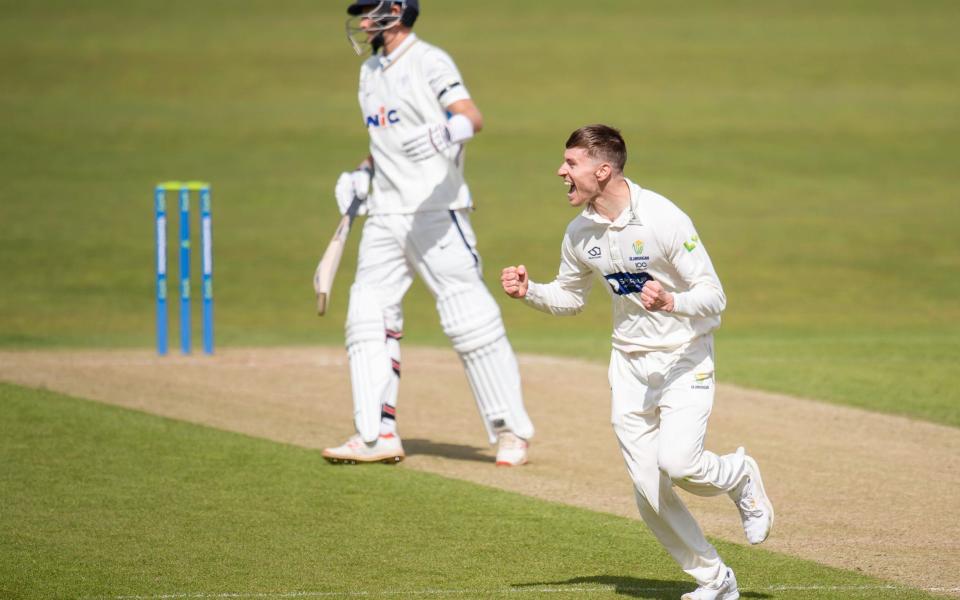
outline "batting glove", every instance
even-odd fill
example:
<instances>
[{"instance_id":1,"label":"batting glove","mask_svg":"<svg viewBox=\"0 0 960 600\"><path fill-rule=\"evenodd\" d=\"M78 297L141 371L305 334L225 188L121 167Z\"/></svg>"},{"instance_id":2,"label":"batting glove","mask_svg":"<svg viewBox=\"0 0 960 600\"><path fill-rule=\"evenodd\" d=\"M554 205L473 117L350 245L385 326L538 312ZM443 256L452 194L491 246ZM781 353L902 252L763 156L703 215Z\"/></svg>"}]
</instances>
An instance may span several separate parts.
<instances>
[{"instance_id":1,"label":"batting glove","mask_svg":"<svg viewBox=\"0 0 960 600\"><path fill-rule=\"evenodd\" d=\"M402 149L412 161L422 161L441 153L454 145L461 144L472 138L474 134L473 124L465 115L455 114L445 124L427 124L419 127L414 135L402 142Z\"/></svg>"},{"instance_id":2,"label":"batting glove","mask_svg":"<svg viewBox=\"0 0 960 600\"><path fill-rule=\"evenodd\" d=\"M367 208L365 201L368 196L371 178L370 170L366 169L358 169L351 172L344 172L339 176L335 188L335 195L340 213L345 215L355 197L359 198L362 202L357 213L361 215L366 214Z\"/></svg>"}]
</instances>

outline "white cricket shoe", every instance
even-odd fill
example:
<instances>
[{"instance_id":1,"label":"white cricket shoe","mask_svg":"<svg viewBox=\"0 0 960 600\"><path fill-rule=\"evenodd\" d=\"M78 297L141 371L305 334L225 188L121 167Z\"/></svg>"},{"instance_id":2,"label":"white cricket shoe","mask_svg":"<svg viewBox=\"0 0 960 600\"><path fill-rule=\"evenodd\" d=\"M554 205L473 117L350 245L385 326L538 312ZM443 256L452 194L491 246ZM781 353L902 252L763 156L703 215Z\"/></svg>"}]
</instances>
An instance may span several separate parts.
<instances>
[{"instance_id":1,"label":"white cricket shoe","mask_svg":"<svg viewBox=\"0 0 960 600\"><path fill-rule=\"evenodd\" d=\"M496 466L519 466L528 463L527 452L529 444L526 440L517 436L511 432L503 432L498 435L498 445L496 457Z\"/></svg>"},{"instance_id":2,"label":"white cricket shoe","mask_svg":"<svg viewBox=\"0 0 960 600\"><path fill-rule=\"evenodd\" d=\"M399 462L405 458L405 454L399 436L392 433L380 435L374 443L365 443L359 434L354 434L341 446L323 449L322 456L331 463L338 464L352 464L381 462L387 464L393 464Z\"/></svg>"},{"instance_id":3,"label":"white cricket shoe","mask_svg":"<svg viewBox=\"0 0 960 600\"><path fill-rule=\"evenodd\" d=\"M736 579L732 570L727 568L726 574L722 582L719 586L700 586L694 591L684 594L680 600L736 600L740 598Z\"/></svg>"},{"instance_id":4,"label":"white cricket shoe","mask_svg":"<svg viewBox=\"0 0 960 600\"><path fill-rule=\"evenodd\" d=\"M774 507L765 492L758 465L753 458L745 455L744 459L748 475L729 495L736 505L740 513L743 527L747 540L752 544L758 544L764 541L769 536L774 520ZM738 452L742 453L744 449L740 448Z\"/></svg>"}]
</instances>

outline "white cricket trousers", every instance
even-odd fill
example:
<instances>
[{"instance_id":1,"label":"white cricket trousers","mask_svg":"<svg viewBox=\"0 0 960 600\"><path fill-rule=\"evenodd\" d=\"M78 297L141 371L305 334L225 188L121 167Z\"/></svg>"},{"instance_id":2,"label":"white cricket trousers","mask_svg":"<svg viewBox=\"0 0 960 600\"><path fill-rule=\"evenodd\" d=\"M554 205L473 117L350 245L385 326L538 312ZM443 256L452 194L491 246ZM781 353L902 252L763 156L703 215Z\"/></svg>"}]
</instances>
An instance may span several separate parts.
<instances>
[{"instance_id":1,"label":"white cricket trousers","mask_svg":"<svg viewBox=\"0 0 960 600\"><path fill-rule=\"evenodd\" d=\"M530 438L535 432L523 405L519 369L503 325L499 307L483 282L476 240L466 209L371 216L366 220L359 249L358 265L347 315L347 344L350 361L357 429L365 440L375 439L382 408L390 411L396 404L399 376L399 340L403 327L402 299L417 273L435 298L442 327L461 358L490 442L494 444L500 431L511 431L523 438Z\"/></svg>"},{"instance_id":2,"label":"white cricket trousers","mask_svg":"<svg viewBox=\"0 0 960 600\"><path fill-rule=\"evenodd\" d=\"M458 286L483 286L480 256L476 249L476 238L466 210L448 211L444 210L402 214L375 215L366 218L359 247L355 283L375 288L387 329L403 331L402 301L417 273L435 298L441 297L446 290Z\"/></svg>"},{"instance_id":3,"label":"white cricket trousers","mask_svg":"<svg viewBox=\"0 0 960 600\"><path fill-rule=\"evenodd\" d=\"M612 388L612 422L630 476L634 483L636 500L642 518L653 533L683 569L701 585L723 581L726 569L716 550L705 538L698 524L674 489L674 484L698 496L713 496L727 493L736 488L746 474L743 454L736 453L720 456L704 449L704 441L715 394L713 338L708 333L673 351L628 353L613 349L608 377Z\"/></svg>"}]
</instances>

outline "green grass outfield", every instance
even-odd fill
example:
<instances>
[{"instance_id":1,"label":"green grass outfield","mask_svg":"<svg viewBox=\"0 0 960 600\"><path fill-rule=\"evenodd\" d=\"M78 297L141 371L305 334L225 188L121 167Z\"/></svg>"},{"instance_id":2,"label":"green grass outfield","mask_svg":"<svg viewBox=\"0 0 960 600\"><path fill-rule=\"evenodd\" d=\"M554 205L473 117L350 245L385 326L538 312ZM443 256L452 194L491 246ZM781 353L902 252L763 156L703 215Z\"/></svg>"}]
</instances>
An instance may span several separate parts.
<instances>
[{"instance_id":1,"label":"green grass outfield","mask_svg":"<svg viewBox=\"0 0 960 600\"><path fill-rule=\"evenodd\" d=\"M960 56L956 42L960 13L956 1L752 1L671 3L619 0L533 2L426 0L419 33L452 53L486 118L486 130L469 145L468 177L479 209L474 218L491 288L502 265L524 262L541 281L555 272L562 229L572 216L554 173L566 135L579 125L602 120L622 128L631 149L627 175L673 199L694 218L725 285L730 302L717 345L721 380L960 425L960 249L957 157L960 153ZM310 282L314 266L336 223L333 180L365 154L365 133L356 103L357 60L343 39L343 0L214 1L0 0L0 282L0 346L11 347L149 346L153 339L152 184L169 178L213 181L218 342L222 344L339 344L355 245L345 258L329 318L315 318ZM599 291L585 314L567 321L540 315L500 296L512 341L519 350L568 354L604 361L608 351L609 306ZM417 283L406 301L406 339L411 343L446 344L428 294Z\"/></svg>"},{"instance_id":2,"label":"green grass outfield","mask_svg":"<svg viewBox=\"0 0 960 600\"><path fill-rule=\"evenodd\" d=\"M640 522L565 506L397 467L344 468L327 465L316 452L46 392L0 384L0 507L0 598L333 598L359 597L504 598L676 598L693 587ZM925 593L758 549L714 541L726 561L736 569L744 598L929 598Z\"/></svg>"}]
</instances>

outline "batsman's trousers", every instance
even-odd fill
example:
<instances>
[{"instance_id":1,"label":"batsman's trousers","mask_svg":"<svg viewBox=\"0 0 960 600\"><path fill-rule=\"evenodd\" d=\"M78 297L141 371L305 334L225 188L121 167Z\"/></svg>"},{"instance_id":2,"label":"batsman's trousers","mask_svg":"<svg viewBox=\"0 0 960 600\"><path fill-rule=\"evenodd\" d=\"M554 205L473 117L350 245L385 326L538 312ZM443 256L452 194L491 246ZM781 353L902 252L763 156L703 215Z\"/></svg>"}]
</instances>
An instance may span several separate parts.
<instances>
[{"instance_id":1,"label":"batsman's trousers","mask_svg":"<svg viewBox=\"0 0 960 600\"><path fill-rule=\"evenodd\" d=\"M363 439L377 436L374 428L381 405L396 405L397 388L385 374L389 371L382 349L373 342L375 329L403 332L402 299L417 273L435 298L443 329L461 358L490 442L495 442L500 432L510 431L523 438L530 438L535 432L523 405L519 371L514 353L507 339L499 307L482 280L480 258L476 250L476 240L465 209L370 216L364 226L347 324L356 420Z\"/></svg>"}]
</instances>

